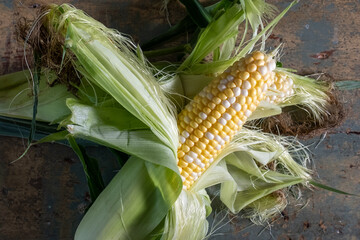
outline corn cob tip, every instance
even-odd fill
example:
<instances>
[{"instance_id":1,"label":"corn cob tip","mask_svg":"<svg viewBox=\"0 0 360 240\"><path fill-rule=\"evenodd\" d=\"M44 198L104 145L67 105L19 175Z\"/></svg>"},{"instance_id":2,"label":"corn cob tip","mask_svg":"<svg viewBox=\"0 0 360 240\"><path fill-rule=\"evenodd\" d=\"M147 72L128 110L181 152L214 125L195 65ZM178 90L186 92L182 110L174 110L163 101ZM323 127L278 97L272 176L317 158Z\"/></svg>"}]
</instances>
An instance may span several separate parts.
<instances>
[{"instance_id":1,"label":"corn cob tip","mask_svg":"<svg viewBox=\"0 0 360 240\"><path fill-rule=\"evenodd\" d=\"M286 75L281 73L276 73L275 75L274 82L269 86L269 90L266 95L265 100L266 101L271 103L275 103L275 104L283 102L285 99L293 95L294 93L294 84L293 79Z\"/></svg>"}]
</instances>

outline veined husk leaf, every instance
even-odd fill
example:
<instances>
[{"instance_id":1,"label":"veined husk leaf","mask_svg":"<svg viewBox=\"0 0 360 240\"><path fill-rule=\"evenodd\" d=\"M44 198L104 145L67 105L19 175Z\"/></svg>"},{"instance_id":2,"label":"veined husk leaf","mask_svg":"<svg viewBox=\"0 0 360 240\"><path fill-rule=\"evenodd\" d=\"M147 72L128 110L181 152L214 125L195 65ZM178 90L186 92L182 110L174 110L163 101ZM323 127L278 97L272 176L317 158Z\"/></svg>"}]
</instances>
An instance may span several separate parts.
<instances>
[{"instance_id":1,"label":"veined husk leaf","mask_svg":"<svg viewBox=\"0 0 360 240\"><path fill-rule=\"evenodd\" d=\"M21 71L1 76L0 77L0 115L14 118L25 119L32 119L33 115L33 97L32 90L29 84L31 80L30 73L29 71ZM65 99L74 96L68 92L65 86L57 85L50 87L48 83L53 81L56 76L55 75L44 71L40 78L39 91L39 100L37 108L37 121L52 122L61 119L70 113L70 112L65 103Z\"/></svg>"},{"instance_id":2,"label":"veined husk leaf","mask_svg":"<svg viewBox=\"0 0 360 240\"><path fill-rule=\"evenodd\" d=\"M220 45L240 34L238 28L239 24L245 20L245 15L241 5L235 4L216 20L208 25L208 26L200 35L196 45L191 53L180 66L177 71L183 74L192 74L215 75L224 71L234 63L251 51L257 42L263 37L263 43L266 39L266 36L288 11L297 1L293 1L292 3L258 33L254 32L253 37L249 40L245 46L241 45L233 49L234 53L227 59L221 59L205 63L200 62L209 54L218 49ZM225 50L230 51L227 47Z\"/></svg>"},{"instance_id":3,"label":"veined husk leaf","mask_svg":"<svg viewBox=\"0 0 360 240\"><path fill-rule=\"evenodd\" d=\"M248 119L248 121L264 118L280 114L282 113L282 108L278 105L270 103L265 101L261 101L260 103L253 113L252 113Z\"/></svg>"},{"instance_id":4,"label":"veined husk leaf","mask_svg":"<svg viewBox=\"0 0 360 240\"><path fill-rule=\"evenodd\" d=\"M179 81L180 79L183 90L184 96L189 99L193 99L199 92L213 80L213 77L209 76L201 75L180 75Z\"/></svg>"},{"instance_id":5,"label":"veined husk leaf","mask_svg":"<svg viewBox=\"0 0 360 240\"><path fill-rule=\"evenodd\" d=\"M197 43L190 55L188 56L178 69L178 71L187 71L191 72L191 68L196 64L201 62L207 55L211 53L222 44L229 39L234 37L239 33L237 28L241 22L245 19L243 10L239 4L234 4L231 8L227 9L228 10L217 19L209 24L203 31L198 38Z\"/></svg>"},{"instance_id":6,"label":"veined husk leaf","mask_svg":"<svg viewBox=\"0 0 360 240\"><path fill-rule=\"evenodd\" d=\"M102 89L109 94L128 111L147 125L161 141L167 145L176 153L178 142L178 136L175 114L168 99L165 97L148 66L132 51L132 43L126 38L116 31L105 27L104 25L90 17L80 10L74 8L66 4L60 6L52 5L50 10L46 17L45 23L52 34L61 36L65 38L64 47L76 57L72 62L76 70L80 72L85 78Z\"/></svg>"},{"instance_id":7,"label":"veined husk leaf","mask_svg":"<svg viewBox=\"0 0 360 240\"><path fill-rule=\"evenodd\" d=\"M147 126L123 108L105 107L99 107L83 104L73 99L68 99L67 104L72 113L71 118L64 122L68 127L69 132L75 137L86 139L133 155L101 194L86 214L79 226L76 233L75 239L149 239L149 235L165 216L177 198L182 188L182 184L176 164L176 160L172 150L161 141L149 130Z\"/></svg>"},{"instance_id":8,"label":"veined husk leaf","mask_svg":"<svg viewBox=\"0 0 360 240\"><path fill-rule=\"evenodd\" d=\"M221 184L220 198L223 202L233 213L237 213L255 201L260 199L277 190L293 185L306 182L306 180L302 178L284 174L269 170L266 171L258 169L261 173L261 177L254 176L255 168L244 168L242 164L237 164L244 161L244 155L239 156L235 153L227 156L226 158L228 171L233 177L233 181L228 181Z\"/></svg>"},{"instance_id":9,"label":"veined husk leaf","mask_svg":"<svg viewBox=\"0 0 360 240\"><path fill-rule=\"evenodd\" d=\"M290 97L283 102L279 104L282 107L297 105L300 107L304 107L313 118L316 121L322 122L324 116L328 115L327 108L329 104L329 98L328 94L331 89L331 85L325 82L314 79L309 77L301 76L289 71L288 69L278 68L277 71L293 79L294 83L294 95Z\"/></svg>"},{"instance_id":10,"label":"veined husk leaf","mask_svg":"<svg viewBox=\"0 0 360 240\"><path fill-rule=\"evenodd\" d=\"M276 191L261 198L251 203L243 209L242 217L249 218L252 222L256 224L261 225L268 221L273 217L277 215L280 215L287 205L288 201L286 199L287 196L281 191Z\"/></svg>"},{"instance_id":11,"label":"veined husk leaf","mask_svg":"<svg viewBox=\"0 0 360 240\"><path fill-rule=\"evenodd\" d=\"M181 188L177 178L170 169L164 171L163 167L135 157L131 157L116 175L110 183L100 195L86 214L79 225L75 235L76 240L82 239L86 240L97 239L115 240L122 239L150 239L150 235L153 230L165 216L177 198L179 194L168 194L174 191L168 187Z\"/></svg>"},{"instance_id":12,"label":"veined husk leaf","mask_svg":"<svg viewBox=\"0 0 360 240\"><path fill-rule=\"evenodd\" d=\"M69 132L76 137L85 139L116 149L145 160L170 168L176 173L178 172L176 165L175 156L169 154L172 150L168 146L164 145L150 129L135 117L125 110L116 108L96 107L83 104L74 99L68 99L67 104L72 113L71 118L61 124L67 126Z\"/></svg>"},{"instance_id":13,"label":"veined husk leaf","mask_svg":"<svg viewBox=\"0 0 360 240\"><path fill-rule=\"evenodd\" d=\"M178 198L167 215L165 220L164 231L161 240L173 240L184 239L199 240L204 239L208 231L208 222L205 218L211 213L210 201L209 197L204 189L196 192L188 191L182 191Z\"/></svg>"},{"instance_id":14,"label":"veined husk leaf","mask_svg":"<svg viewBox=\"0 0 360 240\"><path fill-rule=\"evenodd\" d=\"M268 3L267 3L263 0L251 0L253 1L245 0L240 0L240 2L242 6L245 11L245 13L247 21L251 26L255 33L258 29L263 23L262 19L264 18L262 17L267 17L271 18L274 16L276 9L277 11L276 7Z\"/></svg>"},{"instance_id":15,"label":"veined husk leaf","mask_svg":"<svg viewBox=\"0 0 360 240\"><path fill-rule=\"evenodd\" d=\"M192 187L190 191L193 192L197 192L212 186L222 183L226 181L231 181L232 177L227 170L225 166L226 165L225 161L220 160L217 164L210 168L206 171L203 174L196 182Z\"/></svg>"},{"instance_id":16,"label":"veined husk leaf","mask_svg":"<svg viewBox=\"0 0 360 240\"><path fill-rule=\"evenodd\" d=\"M184 98L185 95L182 82L180 78L177 74L172 74L174 75L168 76L163 80L159 81L162 91L164 91L167 97L178 109L182 109L185 103Z\"/></svg>"},{"instance_id":17,"label":"veined husk leaf","mask_svg":"<svg viewBox=\"0 0 360 240\"><path fill-rule=\"evenodd\" d=\"M309 162L310 157L305 146L304 146L293 137L282 137L264 133L258 130L254 130L246 128L243 128L234 138L230 144L223 150L223 154L226 155L238 151L242 151L250 154L259 164L265 165L276 160L276 164L282 166L284 171L288 174L306 179L310 179L310 175L311 171L305 166Z\"/></svg>"}]
</instances>

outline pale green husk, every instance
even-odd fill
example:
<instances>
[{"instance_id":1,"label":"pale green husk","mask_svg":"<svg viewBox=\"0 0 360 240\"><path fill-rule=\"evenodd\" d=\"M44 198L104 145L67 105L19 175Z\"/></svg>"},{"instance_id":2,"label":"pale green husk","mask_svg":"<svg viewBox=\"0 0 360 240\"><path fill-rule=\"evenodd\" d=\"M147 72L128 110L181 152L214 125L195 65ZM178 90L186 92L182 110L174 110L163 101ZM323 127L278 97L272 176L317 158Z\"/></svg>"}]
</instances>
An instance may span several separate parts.
<instances>
[{"instance_id":1,"label":"pale green husk","mask_svg":"<svg viewBox=\"0 0 360 240\"><path fill-rule=\"evenodd\" d=\"M177 149L178 141L176 119L174 111L166 97L164 95L152 74L151 70L144 63L141 59L132 52L132 43L125 37L116 31L105 27L104 25L88 16L81 11L64 4L60 6L53 6L51 10L46 17L46 23L51 31L64 37L65 41L64 45L66 50L75 55L76 59L71 60L76 69L88 80L102 89L109 94L126 109L132 114L149 126L156 135L166 144L173 149Z\"/></svg>"},{"instance_id":2,"label":"pale green husk","mask_svg":"<svg viewBox=\"0 0 360 240\"><path fill-rule=\"evenodd\" d=\"M287 200L271 197L274 192L300 183L305 184L311 179L310 175L311 171L305 167L309 159L309 155L305 147L298 142L293 138L287 138L263 133L257 130L252 130L243 128L235 137L229 145L223 150L214 163L194 184L190 190L194 192L207 187L221 183L220 195L221 199L231 212L236 213L246 208L246 213L243 217L249 217L256 223L263 223L286 206Z\"/></svg>"},{"instance_id":3,"label":"pale green husk","mask_svg":"<svg viewBox=\"0 0 360 240\"><path fill-rule=\"evenodd\" d=\"M153 75L152 71L145 63L140 51L135 54L131 42L117 32L107 28L82 12L68 5L64 4L60 6L52 5L44 20L44 25L53 36L49 39L59 39L64 38L65 57L69 57L75 69L83 77L82 81L88 81L110 96L105 102L79 85L79 91L86 92L89 101L68 99L66 103L71 112L71 116L62 123L73 136L86 139L128 153L132 156L107 187L99 196L82 220L76 232L75 239L149 239L152 233L162 221L180 194L182 185L176 164L176 156L178 141L178 133L174 108L166 97ZM115 100L119 104L114 104L111 98Z\"/></svg>"},{"instance_id":4,"label":"pale green husk","mask_svg":"<svg viewBox=\"0 0 360 240\"><path fill-rule=\"evenodd\" d=\"M193 50L190 54L180 66L177 71L181 74L200 75L215 75L224 71L234 63L251 51L257 42L262 38L262 44L264 44L267 35L286 13L297 1L294 1L266 26L262 28L260 32L254 31L251 39L246 44L242 44L244 39L241 40L241 44L236 47L233 40L241 35L238 27L246 18L243 8L240 4L235 4L217 19L210 23L201 33ZM263 12L252 11L253 17L252 17L246 21L252 22L257 17L261 20ZM214 57L212 61L208 62L202 62L205 57L210 54L213 54ZM270 7L263 1L257 1L260 5L263 4L267 5L259 8L262 9L267 9ZM246 0L245 7L249 4ZM254 26L258 24L254 22ZM246 34L247 28L244 34Z\"/></svg>"},{"instance_id":5,"label":"pale green husk","mask_svg":"<svg viewBox=\"0 0 360 240\"><path fill-rule=\"evenodd\" d=\"M322 122L325 116L329 114L327 110L329 106L329 96L328 94L331 90L331 85L328 83L308 77L298 75L286 69L281 68L277 68L278 72L287 76L293 79L294 85L294 95L290 97L283 102L279 104L282 107L291 106L296 105L305 109L314 120L318 122Z\"/></svg>"},{"instance_id":6,"label":"pale green husk","mask_svg":"<svg viewBox=\"0 0 360 240\"><path fill-rule=\"evenodd\" d=\"M30 75L29 71L22 71L14 73L0 76L0 115L10 117L25 119L32 119L33 115L33 98L32 89L30 86ZM39 101L37 109L37 121L52 122L62 118L69 114L70 112L65 103L65 99L74 96L68 92L65 86L61 85L50 87L48 83L52 82L56 75L43 71L39 86Z\"/></svg>"},{"instance_id":7,"label":"pale green husk","mask_svg":"<svg viewBox=\"0 0 360 240\"><path fill-rule=\"evenodd\" d=\"M165 216L177 198L182 186L181 180L177 172L176 162L171 149L165 145L149 130L147 126L124 109L111 107L85 105L74 99L68 99L67 104L72 112L71 118L64 122L70 133L77 137L83 138L133 155L93 204L81 222L77 230L75 239L147 239L153 230Z\"/></svg>"},{"instance_id":8,"label":"pale green husk","mask_svg":"<svg viewBox=\"0 0 360 240\"><path fill-rule=\"evenodd\" d=\"M206 218L211 210L210 204L210 200L205 190L201 190L197 192L186 191L182 191L166 218L165 223L164 231L161 239L167 240L190 239L204 239L208 231L208 223Z\"/></svg>"},{"instance_id":9,"label":"pale green husk","mask_svg":"<svg viewBox=\"0 0 360 240\"><path fill-rule=\"evenodd\" d=\"M284 209L287 205L287 202L285 194L279 191L280 192L274 192L263 197L253 202L246 207L243 212L242 217L249 218L253 222L258 225L263 224L267 222L273 217L279 216Z\"/></svg>"}]
</instances>

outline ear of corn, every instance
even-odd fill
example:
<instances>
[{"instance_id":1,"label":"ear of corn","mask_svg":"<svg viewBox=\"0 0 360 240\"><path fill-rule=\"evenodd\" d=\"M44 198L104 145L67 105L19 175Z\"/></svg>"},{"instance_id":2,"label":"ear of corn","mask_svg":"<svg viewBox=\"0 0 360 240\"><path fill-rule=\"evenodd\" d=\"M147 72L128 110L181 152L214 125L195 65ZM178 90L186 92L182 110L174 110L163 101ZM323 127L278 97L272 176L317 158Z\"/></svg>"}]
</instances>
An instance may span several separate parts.
<instances>
[{"instance_id":1,"label":"ear of corn","mask_svg":"<svg viewBox=\"0 0 360 240\"><path fill-rule=\"evenodd\" d=\"M210 165L219 154L225 145L229 143L237 131L239 131L248 118L256 108L264 97L269 86L273 83L274 75L273 71L276 66L275 59L260 52L254 52L236 63L226 71L215 79L196 96L185 108L178 116L178 127L180 134L180 144L178 150L178 165L185 189L189 189L194 182Z\"/></svg>"}]
</instances>

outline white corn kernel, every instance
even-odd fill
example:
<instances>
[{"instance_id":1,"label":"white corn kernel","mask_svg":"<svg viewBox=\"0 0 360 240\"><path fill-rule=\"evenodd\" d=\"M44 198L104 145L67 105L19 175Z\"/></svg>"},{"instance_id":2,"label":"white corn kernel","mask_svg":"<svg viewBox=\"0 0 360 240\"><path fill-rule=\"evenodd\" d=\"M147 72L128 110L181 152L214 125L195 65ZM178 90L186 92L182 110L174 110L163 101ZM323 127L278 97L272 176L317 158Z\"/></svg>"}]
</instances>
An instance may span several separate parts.
<instances>
[{"instance_id":1,"label":"white corn kernel","mask_svg":"<svg viewBox=\"0 0 360 240\"><path fill-rule=\"evenodd\" d=\"M188 153L193 159L194 157L194 159L198 157L198 154L194 153L196 152L191 151Z\"/></svg>"},{"instance_id":2,"label":"white corn kernel","mask_svg":"<svg viewBox=\"0 0 360 240\"><path fill-rule=\"evenodd\" d=\"M222 103L222 104L225 108L229 108L230 106L230 102L228 100L224 100Z\"/></svg>"},{"instance_id":3,"label":"white corn kernel","mask_svg":"<svg viewBox=\"0 0 360 240\"><path fill-rule=\"evenodd\" d=\"M213 140L214 139L214 135L212 133L208 132L206 132L205 135L206 138L210 140Z\"/></svg>"},{"instance_id":4,"label":"white corn kernel","mask_svg":"<svg viewBox=\"0 0 360 240\"><path fill-rule=\"evenodd\" d=\"M238 87L237 87L233 89L234 95L236 97L240 96L241 92L241 89Z\"/></svg>"},{"instance_id":5,"label":"white corn kernel","mask_svg":"<svg viewBox=\"0 0 360 240\"><path fill-rule=\"evenodd\" d=\"M250 116L252 112L250 110L246 110L244 114L247 118L248 117Z\"/></svg>"},{"instance_id":6,"label":"white corn kernel","mask_svg":"<svg viewBox=\"0 0 360 240\"><path fill-rule=\"evenodd\" d=\"M221 125L225 126L227 122L224 118L220 118L218 121Z\"/></svg>"},{"instance_id":7,"label":"white corn kernel","mask_svg":"<svg viewBox=\"0 0 360 240\"><path fill-rule=\"evenodd\" d=\"M235 110L235 111L239 112L241 109L241 105L239 103L235 103L234 102L233 107Z\"/></svg>"},{"instance_id":8,"label":"white corn kernel","mask_svg":"<svg viewBox=\"0 0 360 240\"><path fill-rule=\"evenodd\" d=\"M187 163L191 163L195 160L193 158L188 155L185 155L184 157L185 161L189 162Z\"/></svg>"},{"instance_id":9,"label":"white corn kernel","mask_svg":"<svg viewBox=\"0 0 360 240\"><path fill-rule=\"evenodd\" d=\"M229 121L231 119L231 115L228 113L224 113L223 116L225 119L225 120Z\"/></svg>"},{"instance_id":10,"label":"white corn kernel","mask_svg":"<svg viewBox=\"0 0 360 240\"><path fill-rule=\"evenodd\" d=\"M182 136L186 138L187 138L191 135L185 130L182 132Z\"/></svg>"},{"instance_id":11,"label":"white corn kernel","mask_svg":"<svg viewBox=\"0 0 360 240\"><path fill-rule=\"evenodd\" d=\"M199 115L202 120L204 120L208 117L207 116L204 112L200 112Z\"/></svg>"},{"instance_id":12,"label":"white corn kernel","mask_svg":"<svg viewBox=\"0 0 360 240\"><path fill-rule=\"evenodd\" d=\"M260 74L264 76L265 75L268 73L268 68L265 66L261 66L258 71L259 71Z\"/></svg>"}]
</instances>

